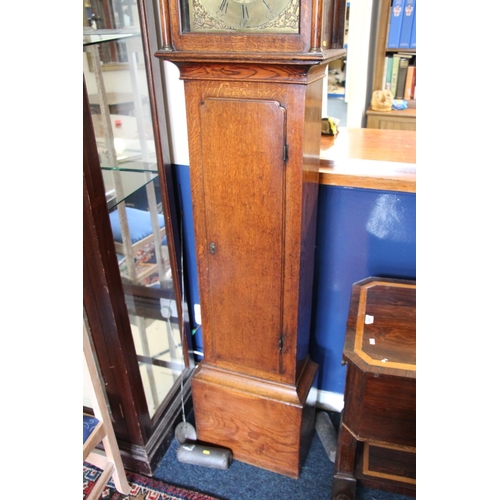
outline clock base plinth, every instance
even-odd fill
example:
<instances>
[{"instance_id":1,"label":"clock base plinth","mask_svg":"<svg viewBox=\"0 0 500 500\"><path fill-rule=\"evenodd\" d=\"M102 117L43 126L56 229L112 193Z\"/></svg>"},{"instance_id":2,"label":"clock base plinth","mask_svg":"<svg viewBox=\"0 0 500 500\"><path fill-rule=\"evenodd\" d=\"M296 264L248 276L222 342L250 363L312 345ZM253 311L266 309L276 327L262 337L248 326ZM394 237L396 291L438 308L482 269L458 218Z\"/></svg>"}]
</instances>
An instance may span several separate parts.
<instances>
[{"instance_id":1,"label":"clock base plinth","mask_svg":"<svg viewBox=\"0 0 500 500\"><path fill-rule=\"evenodd\" d=\"M192 377L192 390L197 436L200 441L226 447L231 449L234 459L277 473L294 478L299 478L301 467L307 455L314 432L316 398L311 397L315 391L313 387L317 372L317 365L308 359L296 387L247 376L202 363Z\"/></svg>"}]
</instances>

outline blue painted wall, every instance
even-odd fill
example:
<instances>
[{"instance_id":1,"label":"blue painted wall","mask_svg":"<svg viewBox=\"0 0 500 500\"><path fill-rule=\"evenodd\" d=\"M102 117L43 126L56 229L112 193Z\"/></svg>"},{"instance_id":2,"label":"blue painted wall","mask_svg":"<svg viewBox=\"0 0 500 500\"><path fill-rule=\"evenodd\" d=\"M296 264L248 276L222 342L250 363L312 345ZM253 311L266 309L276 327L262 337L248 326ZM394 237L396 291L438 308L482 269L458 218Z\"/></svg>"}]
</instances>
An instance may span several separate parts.
<instances>
[{"instance_id":1,"label":"blue painted wall","mask_svg":"<svg viewBox=\"0 0 500 500\"><path fill-rule=\"evenodd\" d=\"M341 362L352 283L370 276L379 276L416 279L416 194L327 186L322 185L319 190L317 248L315 267L315 309L310 351L312 359L320 365L318 389L343 394L346 368Z\"/></svg>"},{"instance_id":2,"label":"blue painted wall","mask_svg":"<svg viewBox=\"0 0 500 500\"><path fill-rule=\"evenodd\" d=\"M320 366L318 386L319 390L343 394L345 381L345 367L341 365L341 360L352 284L369 276L383 276L416 279L416 196L412 194L328 186L320 186L319 194L315 288L313 323L311 339L311 356ZM195 318L191 307L199 301L194 241L194 232L188 166L175 165L174 169L183 208L184 241L188 268L188 298L191 318ZM202 331L199 327L194 335L195 350L202 351ZM199 325L193 324L193 330Z\"/></svg>"},{"instance_id":3,"label":"blue painted wall","mask_svg":"<svg viewBox=\"0 0 500 500\"><path fill-rule=\"evenodd\" d=\"M194 231L192 203L189 166L180 165L173 165L173 171L177 185L177 193L182 211L182 224L183 234L184 256L186 260L187 272L187 278L185 281L186 295L185 300L187 301L191 322L191 326L193 338L193 350L203 352L202 341L202 327L195 322L194 304L199 304L199 293L197 277L197 272ZM198 362L202 359L199 355L194 357Z\"/></svg>"}]
</instances>

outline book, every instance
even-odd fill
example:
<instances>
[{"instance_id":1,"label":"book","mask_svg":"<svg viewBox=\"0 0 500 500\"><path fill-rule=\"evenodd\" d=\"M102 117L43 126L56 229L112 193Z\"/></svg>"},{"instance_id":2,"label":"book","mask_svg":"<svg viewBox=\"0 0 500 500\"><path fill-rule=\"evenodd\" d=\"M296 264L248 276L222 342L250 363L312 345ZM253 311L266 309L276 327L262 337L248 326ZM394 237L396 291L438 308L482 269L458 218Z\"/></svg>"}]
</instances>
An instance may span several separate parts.
<instances>
[{"instance_id":1,"label":"book","mask_svg":"<svg viewBox=\"0 0 500 500\"><path fill-rule=\"evenodd\" d=\"M384 65L382 73L382 79L380 89L383 90L385 89L386 79L387 67L389 58L387 55L384 59Z\"/></svg>"},{"instance_id":2,"label":"book","mask_svg":"<svg viewBox=\"0 0 500 500\"><path fill-rule=\"evenodd\" d=\"M393 4L391 8L388 33L387 48L399 48L399 43L403 18L403 14L404 0L393 0Z\"/></svg>"},{"instance_id":3,"label":"book","mask_svg":"<svg viewBox=\"0 0 500 500\"><path fill-rule=\"evenodd\" d=\"M415 69L413 73L412 90L412 99L415 99L416 101L416 67L415 65Z\"/></svg>"},{"instance_id":4,"label":"book","mask_svg":"<svg viewBox=\"0 0 500 500\"><path fill-rule=\"evenodd\" d=\"M404 93L403 99L406 100L410 100L412 99L413 81L415 66L408 66L406 79Z\"/></svg>"},{"instance_id":5,"label":"book","mask_svg":"<svg viewBox=\"0 0 500 500\"><path fill-rule=\"evenodd\" d=\"M415 6L416 0L405 0L405 5L403 13L403 17L400 36L399 48L410 48L411 33L414 22L414 18Z\"/></svg>"},{"instance_id":6,"label":"book","mask_svg":"<svg viewBox=\"0 0 500 500\"><path fill-rule=\"evenodd\" d=\"M391 83L390 90L392 94L393 98L395 98L397 87L397 82L399 70L399 63L401 58L398 56L393 56L393 61L391 79Z\"/></svg>"},{"instance_id":7,"label":"book","mask_svg":"<svg viewBox=\"0 0 500 500\"><path fill-rule=\"evenodd\" d=\"M415 49L416 49L416 24L417 20L416 13L416 5L415 3L414 10L414 22L413 22L411 34L410 39L410 48Z\"/></svg>"},{"instance_id":8,"label":"book","mask_svg":"<svg viewBox=\"0 0 500 500\"><path fill-rule=\"evenodd\" d=\"M409 60L406 58L401 58L399 64L398 77L397 81L397 85L395 97L397 99L403 99L408 67L409 65Z\"/></svg>"},{"instance_id":9,"label":"book","mask_svg":"<svg viewBox=\"0 0 500 500\"><path fill-rule=\"evenodd\" d=\"M393 54L394 55L401 57L407 58L410 59L415 56L415 53L409 52L402 52L398 51L397 53Z\"/></svg>"},{"instance_id":10,"label":"book","mask_svg":"<svg viewBox=\"0 0 500 500\"><path fill-rule=\"evenodd\" d=\"M392 57L388 57L387 66L385 76L385 85L383 89L384 90L390 90L391 86L392 76L393 58Z\"/></svg>"}]
</instances>

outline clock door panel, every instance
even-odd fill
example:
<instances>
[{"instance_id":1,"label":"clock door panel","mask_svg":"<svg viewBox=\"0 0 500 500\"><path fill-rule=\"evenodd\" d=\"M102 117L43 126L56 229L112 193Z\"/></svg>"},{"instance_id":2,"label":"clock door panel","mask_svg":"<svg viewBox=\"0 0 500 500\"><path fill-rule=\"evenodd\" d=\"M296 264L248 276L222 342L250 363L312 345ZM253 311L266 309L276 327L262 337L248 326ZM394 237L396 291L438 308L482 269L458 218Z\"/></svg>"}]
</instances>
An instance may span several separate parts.
<instances>
[{"instance_id":1,"label":"clock door panel","mask_svg":"<svg viewBox=\"0 0 500 500\"><path fill-rule=\"evenodd\" d=\"M200 104L203 191L204 195L206 258L209 295L202 307L206 307L210 320L209 331L205 331L206 341L213 343L207 350L206 361L217 366L278 379L281 371L281 344L283 308L283 268L285 195L285 165L284 156L286 113L277 101L240 99L208 98Z\"/></svg>"}]
</instances>

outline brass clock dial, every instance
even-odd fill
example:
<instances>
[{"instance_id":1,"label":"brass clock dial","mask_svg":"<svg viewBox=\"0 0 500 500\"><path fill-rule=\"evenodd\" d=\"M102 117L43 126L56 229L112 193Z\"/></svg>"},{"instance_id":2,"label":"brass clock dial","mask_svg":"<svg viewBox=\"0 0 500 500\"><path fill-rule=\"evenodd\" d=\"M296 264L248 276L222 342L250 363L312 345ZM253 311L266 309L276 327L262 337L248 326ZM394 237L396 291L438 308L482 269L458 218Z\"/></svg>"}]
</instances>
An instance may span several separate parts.
<instances>
[{"instance_id":1,"label":"brass clock dial","mask_svg":"<svg viewBox=\"0 0 500 500\"><path fill-rule=\"evenodd\" d=\"M249 31L261 31L283 33L298 33L299 19L299 0L190 0L191 12L191 31Z\"/></svg>"}]
</instances>

